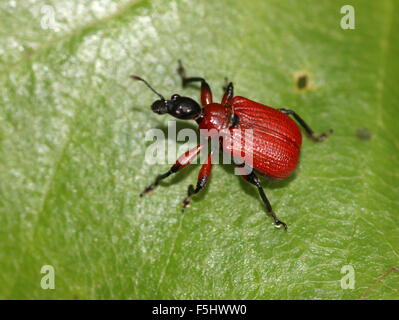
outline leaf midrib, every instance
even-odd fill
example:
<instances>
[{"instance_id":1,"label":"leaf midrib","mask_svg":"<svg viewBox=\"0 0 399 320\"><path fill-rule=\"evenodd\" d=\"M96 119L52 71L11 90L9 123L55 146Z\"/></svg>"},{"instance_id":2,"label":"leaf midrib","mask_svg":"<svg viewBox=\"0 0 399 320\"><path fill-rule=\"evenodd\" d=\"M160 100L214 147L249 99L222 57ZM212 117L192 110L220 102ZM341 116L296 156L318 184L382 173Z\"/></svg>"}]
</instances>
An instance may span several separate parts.
<instances>
[{"instance_id":1,"label":"leaf midrib","mask_svg":"<svg viewBox=\"0 0 399 320\"><path fill-rule=\"evenodd\" d=\"M36 56L43 52L56 46L58 43L66 41L80 34L88 32L91 29L95 29L101 25L106 24L119 17L124 15L128 11L143 2L148 0L131 0L113 13L98 19L95 19L89 23L81 26L71 31L65 33L61 36L55 38L43 43L35 49L32 49L28 54L22 55L21 53L21 58L14 62L8 65L4 68L0 69L0 74L6 74L21 64L31 60Z\"/></svg>"}]
</instances>

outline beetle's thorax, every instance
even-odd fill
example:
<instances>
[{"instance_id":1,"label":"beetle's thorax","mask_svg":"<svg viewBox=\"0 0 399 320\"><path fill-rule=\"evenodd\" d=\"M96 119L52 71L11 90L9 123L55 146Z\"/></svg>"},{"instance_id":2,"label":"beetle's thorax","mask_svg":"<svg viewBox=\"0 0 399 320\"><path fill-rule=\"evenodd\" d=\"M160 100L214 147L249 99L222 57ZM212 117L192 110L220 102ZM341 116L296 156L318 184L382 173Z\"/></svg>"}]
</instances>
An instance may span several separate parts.
<instances>
[{"instance_id":1,"label":"beetle's thorax","mask_svg":"<svg viewBox=\"0 0 399 320\"><path fill-rule=\"evenodd\" d=\"M205 106L202 111L201 119L198 119L199 129L214 130L219 131L223 129L228 128L230 113L229 109L220 104L216 103L212 103Z\"/></svg>"}]
</instances>

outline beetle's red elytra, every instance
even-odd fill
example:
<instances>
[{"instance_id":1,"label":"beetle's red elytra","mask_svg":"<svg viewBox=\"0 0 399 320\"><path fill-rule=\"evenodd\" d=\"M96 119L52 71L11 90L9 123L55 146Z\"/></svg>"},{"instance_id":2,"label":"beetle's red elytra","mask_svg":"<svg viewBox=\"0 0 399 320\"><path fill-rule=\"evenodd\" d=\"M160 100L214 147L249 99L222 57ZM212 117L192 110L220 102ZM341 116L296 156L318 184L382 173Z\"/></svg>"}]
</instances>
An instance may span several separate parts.
<instances>
[{"instance_id":1,"label":"beetle's red elytra","mask_svg":"<svg viewBox=\"0 0 399 320\"><path fill-rule=\"evenodd\" d=\"M188 120L195 120L198 124L199 129L214 130L218 132L229 130L228 139L232 140L221 145L222 151L232 155L233 159L236 155L248 153L251 148L252 161L250 173L241 175L246 180L256 186L266 209L267 214L271 216L276 226L287 228L286 224L277 218L255 172L271 178L281 179L286 178L293 173L298 164L302 140L302 134L296 122L291 119L289 114L301 125L309 137L316 142L324 141L332 132L332 128L318 136L300 116L292 110L283 108L277 109L258 103L244 97L234 95L234 89L231 81L224 89L224 94L221 103L214 103L211 90L205 79L201 77L188 77L180 60L179 62L178 73L182 80L183 87L193 82L201 82L201 106L193 99L175 94L168 101L160 94L144 79L135 75L130 76L135 80L143 81L160 99L155 101L151 107L152 111L158 114L169 114L179 119ZM196 158L205 145L201 144L179 157L175 164L165 173L158 175L153 183L146 187L140 197L156 188L162 180L184 168ZM201 166L196 187L189 185L187 195L182 202L183 210L190 204L192 197L205 187L211 173L212 165L212 150L206 162ZM252 142L250 146L240 143L233 143L242 139L242 133L249 129L252 133ZM249 165L248 162L237 166Z\"/></svg>"}]
</instances>

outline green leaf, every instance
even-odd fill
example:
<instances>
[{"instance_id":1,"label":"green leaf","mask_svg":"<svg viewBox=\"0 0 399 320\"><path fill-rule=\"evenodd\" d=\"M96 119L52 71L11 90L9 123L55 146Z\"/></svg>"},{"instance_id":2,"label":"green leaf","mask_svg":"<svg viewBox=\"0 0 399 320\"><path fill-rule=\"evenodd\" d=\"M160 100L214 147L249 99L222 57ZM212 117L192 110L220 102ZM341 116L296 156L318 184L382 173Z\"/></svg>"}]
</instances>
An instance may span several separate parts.
<instances>
[{"instance_id":1,"label":"green leaf","mask_svg":"<svg viewBox=\"0 0 399 320\"><path fill-rule=\"evenodd\" d=\"M0 179L1 183L0 230L0 298L29 299L205 298L216 299L373 299L399 298L399 273L394 270L376 282L391 266L398 266L399 251L399 133L397 126L399 71L399 9L397 1L255 1L59 1L1 1L0 6L0 98ZM164 183L152 194L140 199L138 195L157 173L165 172L170 165L149 165L144 160L148 144L143 139L150 128L166 129L168 117L155 115L149 108L155 97L143 84L128 79L131 72L143 76L166 96L176 92L199 98L196 88L181 89L176 70L178 58L183 59L189 74L207 77L217 100L221 95L225 76L235 83L235 93L272 106L292 107L318 132L331 128L336 130L327 142L317 144L304 139L299 168L292 178L279 182L264 182L266 192L280 218L290 226L288 232L274 228L270 219L266 217L256 190L232 174L231 167L215 166L209 186L183 215L179 206L188 185L195 182L199 167L194 165ZM342 30L340 8L345 4L353 4L356 18L355 30ZM52 265L55 271L55 290L43 290L40 285L43 265ZM344 265L354 269L354 289L341 288ZM299 74L307 74L308 88L296 89L295 79ZM49 6L53 9L54 19L49 18ZM192 126L181 121L178 127Z\"/></svg>"}]
</instances>

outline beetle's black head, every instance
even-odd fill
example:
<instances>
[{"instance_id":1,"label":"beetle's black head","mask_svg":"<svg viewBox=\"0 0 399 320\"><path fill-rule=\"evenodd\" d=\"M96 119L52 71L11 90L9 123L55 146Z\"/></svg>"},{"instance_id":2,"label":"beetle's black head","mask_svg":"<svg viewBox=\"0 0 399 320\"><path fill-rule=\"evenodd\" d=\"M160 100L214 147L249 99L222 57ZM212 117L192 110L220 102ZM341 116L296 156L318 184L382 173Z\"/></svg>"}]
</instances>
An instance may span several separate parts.
<instances>
[{"instance_id":1,"label":"beetle's black head","mask_svg":"<svg viewBox=\"0 0 399 320\"><path fill-rule=\"evenodd\" d=\"M186 120L194 119L198 118L201 114L201 108L198 103L194 100L188 97L183 97L177 94L171 95L171 99L166 101L168 111L167 112L174 117L179 119Z\"/></svg>"},{"instance_id":2,"label":"beetle's black head","mask_svg":"<svg viewBox=\"0 0 399 320\"><path fill-rule=\"evenodd\" d=\"M168 112L167 103L166 105L166 100L156 100L151 106L152 111L155 113L160 114L164 114Z\"/></svg>"},{"instance_id":3,"label":"beetle's black head","mask_svg":"<svg viewBox=\"0 0 399 320\"><path fill-rule=\"evenodd\" d=\"M163 96L156 91L143 79L139 77L135 76L131 76L133 79L142 81L155 93L161 98L157 100L151 105L151 108L154 113L161 114L169 113L171 115L176 118L184 120L197 119L201 114L201 108L199 104L194 100L188 97L183 97L177 94L173 94L170 99L171 100L166 100Z\"/></svg>"}]
</instances>

